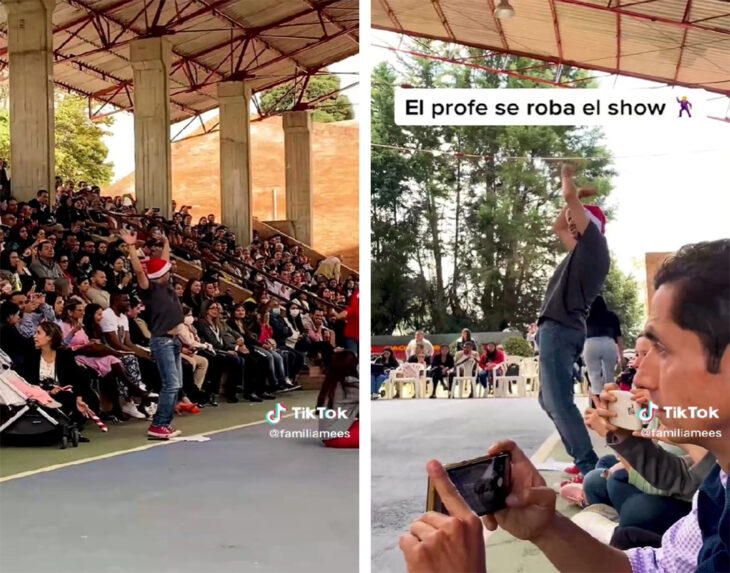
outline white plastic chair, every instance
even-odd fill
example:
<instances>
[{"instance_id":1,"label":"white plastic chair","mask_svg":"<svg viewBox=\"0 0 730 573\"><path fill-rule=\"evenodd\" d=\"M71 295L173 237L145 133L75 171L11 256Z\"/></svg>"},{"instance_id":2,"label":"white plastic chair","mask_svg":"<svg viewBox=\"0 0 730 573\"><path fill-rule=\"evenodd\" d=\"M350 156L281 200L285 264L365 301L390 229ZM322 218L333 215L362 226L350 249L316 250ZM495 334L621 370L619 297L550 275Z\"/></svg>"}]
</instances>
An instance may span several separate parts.
<instances>
[{"instance_id":1,"label":"white plastic chair","mask_svg":"<svg viewBox=\"0 0 730 573\"><path fill-rule=\"evenodd\" d=\"M426 379L425 377L426 371L423 365L415 363L403 363L400 367L393 371L391 371L391 375L389 379L391 383L391 398L393 395L393 389L397 389L398 399L406 399L406 394L403 389L407 385L412 385L414 390L413 395L408 394L408 398L418 397L421 387L425 386Z\"/></svg>"},{"instance_id":2,"label":"white plastic chair","mask_svg":"<svg viewBox=\"0 0 730 573\"><path fill-rule=\"evenodd\" d=\"M476 379L478 368L478 362L474 359L470 359L455 368L455 377L454 375L451 392L451 398L463 398L470 384L472 389L476 386Z\"/></svg>"},{"instance_id":3,"label":"white plastic chair","mask_svg":"<svg viewBox=\"0 0 730 573\"><path fill-rule=\"evenodd\" d=\"M518 385L518 396L521 388L524 396L525 386L525 377L521 375L523 368L520 357L507 357L503 366L503 373L494 376L494 393L495 397L510 397L511 383L515 381ZM516 375L507 375L510 365L516 365L519 369L520 374Z\"/></svg>"}]
</instances>

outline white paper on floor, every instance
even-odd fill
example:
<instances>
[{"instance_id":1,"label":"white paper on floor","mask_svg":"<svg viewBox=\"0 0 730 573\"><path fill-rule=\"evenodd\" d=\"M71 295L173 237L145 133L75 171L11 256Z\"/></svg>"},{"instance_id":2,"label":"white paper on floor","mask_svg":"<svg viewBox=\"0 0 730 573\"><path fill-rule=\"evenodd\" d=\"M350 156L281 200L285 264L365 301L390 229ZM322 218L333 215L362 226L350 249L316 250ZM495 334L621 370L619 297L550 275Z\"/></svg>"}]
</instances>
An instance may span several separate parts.
<instances>
[{"instance_id":1,"label":"white paper on floor","mask_svg":"<svg viewBox=\"0 0 730 573\"><path fill-rule=\"evenodd\" d=\"M564 471L573 464L569 462L565 462L557 461L551 458L541 463L535 465L536 469L540 471Z\"/></svg>"},{"instance_id":2,"label":"white paper on floor","mask_svg":"<svg viewBox=\"0 0 730 573\"><path fill-rule=\"evenodd\" d=\"M202 442L209 441L210 437L199 435L194 435L192 436L183 436L172 438L171 441L181 441Z\"/></svg>"}]
</instances>

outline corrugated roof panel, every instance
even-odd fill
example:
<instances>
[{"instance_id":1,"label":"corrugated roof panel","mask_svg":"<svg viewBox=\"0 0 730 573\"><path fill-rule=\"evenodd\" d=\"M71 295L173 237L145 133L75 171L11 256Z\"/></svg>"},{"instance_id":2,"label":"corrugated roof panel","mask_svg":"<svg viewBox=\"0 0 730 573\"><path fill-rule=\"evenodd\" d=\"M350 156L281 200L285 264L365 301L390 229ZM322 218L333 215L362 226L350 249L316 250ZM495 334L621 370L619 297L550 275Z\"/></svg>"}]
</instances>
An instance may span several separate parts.
<instances>
[{"instance_id":1,"label":"corrugated roof panel","mask_svg":"<svg viewBox=\"0 0 730 573\"><path fill-rule=\"evenodd\" d=\"M687 0L658 0L623 6L601 0L551 0L555 7L563 50L562 59L577 66L611 72L621 71L658 81L681 82L730 95L730 52L726 43L730 38L730 10L724 2L694 1L685 20ZM432 4L417 0L371 0L372 22L375 27L396 32L404 31L413 35L501 51L505 50L486 0L438 0L455 39L451 39ZM513 19L500 20L509 48L505 51L554 61L559 60L560 54L555 38L555 28L549 0L511 0L516 13ZM678 75L675 68L686 29L686 47Z\"/></svg>"}]
</instances>

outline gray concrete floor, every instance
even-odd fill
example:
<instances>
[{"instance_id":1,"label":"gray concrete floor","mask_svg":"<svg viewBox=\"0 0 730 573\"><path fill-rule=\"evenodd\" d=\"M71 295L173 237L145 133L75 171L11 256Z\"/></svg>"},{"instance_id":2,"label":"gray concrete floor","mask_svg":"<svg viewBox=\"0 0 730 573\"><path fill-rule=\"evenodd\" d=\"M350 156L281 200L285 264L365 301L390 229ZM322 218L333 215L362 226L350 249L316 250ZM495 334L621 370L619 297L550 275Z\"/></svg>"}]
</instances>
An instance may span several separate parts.
<instances>
[{"instance_id":1,"label":"gray concrete floor","mask_svg":"<svg viewBox=\"0 0 730 573\"><path fill-rule=\"evenodd\" d=\"M0 484L0 569L3 573L206 572L226 573L231 572L313 572L354 573L358 571L358 450L328 450L315 440L269 438L268 423L210 436L211 442L182 442L61 469ZM315 424L286 419L276 427L282 429L317 428Z\"/></svg>"},{"instance_id":2,"label":"gray concrete floor","mask_svg":"<svg viewBox=\"0 0 730 573\"><path fill-rule=\"evenodd\" d=\"M491 399L471 400L409 400L375 401L372 405L372 573L400 573L406 570L398 544L398 537L406 531L412 520L425 511L427 483L425 465L428 460L435 458L446 464L485 455L487 448L498 439L509 438L515 440L528 455L532 455L554 430L552 422L540 408L536 398Z\"/></svg>"}]
</instances>

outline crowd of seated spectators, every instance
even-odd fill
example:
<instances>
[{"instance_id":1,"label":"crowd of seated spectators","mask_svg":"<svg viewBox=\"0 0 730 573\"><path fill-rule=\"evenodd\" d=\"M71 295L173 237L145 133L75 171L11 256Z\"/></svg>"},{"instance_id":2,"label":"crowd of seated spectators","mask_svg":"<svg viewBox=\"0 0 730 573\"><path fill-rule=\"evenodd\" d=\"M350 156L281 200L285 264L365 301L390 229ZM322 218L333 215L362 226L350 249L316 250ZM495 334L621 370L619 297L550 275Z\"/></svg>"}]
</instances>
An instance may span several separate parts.
<instances>
[{"instance_id":1,"label":"crowd of seated spectators","mask_svg":"<svg viewBox=\"0 0 730 573\"><path fill-rule=\"evenodd\" d=\"M481 345L473 338L469 329L463 329L460 338L451 345L443 344L436 351L433 344L425 337L424 332L419 330L405 348L406 362L420 365L432 381L433 385L430 398L436 398L437 389L441 386L447 389L450 397L455 377L469 371L476 377L477 382L483 386L489 393L493 392L494 375L502 369L506 359L503 347L492 342ZM386 347L381 354L373 359L371 369L371 399L379 399L381 385L388 379L390 372L398 368L401 364L390 347ZM452 346L456 351L452 354Z\"/></svg>"},{"instance_id":2,"label":"crowd of seated spectators","mask_svg":"<svg viewBox=\"0 0 730 573\"><path fill-rule=\"evenodd\" d=\"M47 191L38 191L36 199L25 203L7 195L0 206L0 344L21 374L38 365L39 339L45 344L44 358L73 356L79 378L86 381L63 390L83 404L83 408L71 400L62 401L72 417L89 410L98 412L103 420L150 419L161 380L149 348L148 312L139 299L137 281L129 260L130 246L117 234L121 228L137 229L137 253L142 260L160 256L166 236L173 256L200 267L200 279L187 280L176 273L176 261L172 258L174 287L184 307L186 331L180 336L183 347L183 385L176 412L200 413L201 408L217 406L219 393L233 404L242 396L251 403L276 398L277 393L298 389L297 377L307 366L326 366L340 347L353 349L344 336L347 313L343 311L358 290L357 276L343 277L338 256L311 262L299 244L289 245L281 235L262 240L256 232L250 245L239 245L233 233L210 215L194 222L186 205L165 222L153 208L141 214L130 197L103 197L98 186L57 179L55 202ZM236 300L231 290L220 291L221 278L252 292L246 300Z\"/></svg>"}]
</instances>

